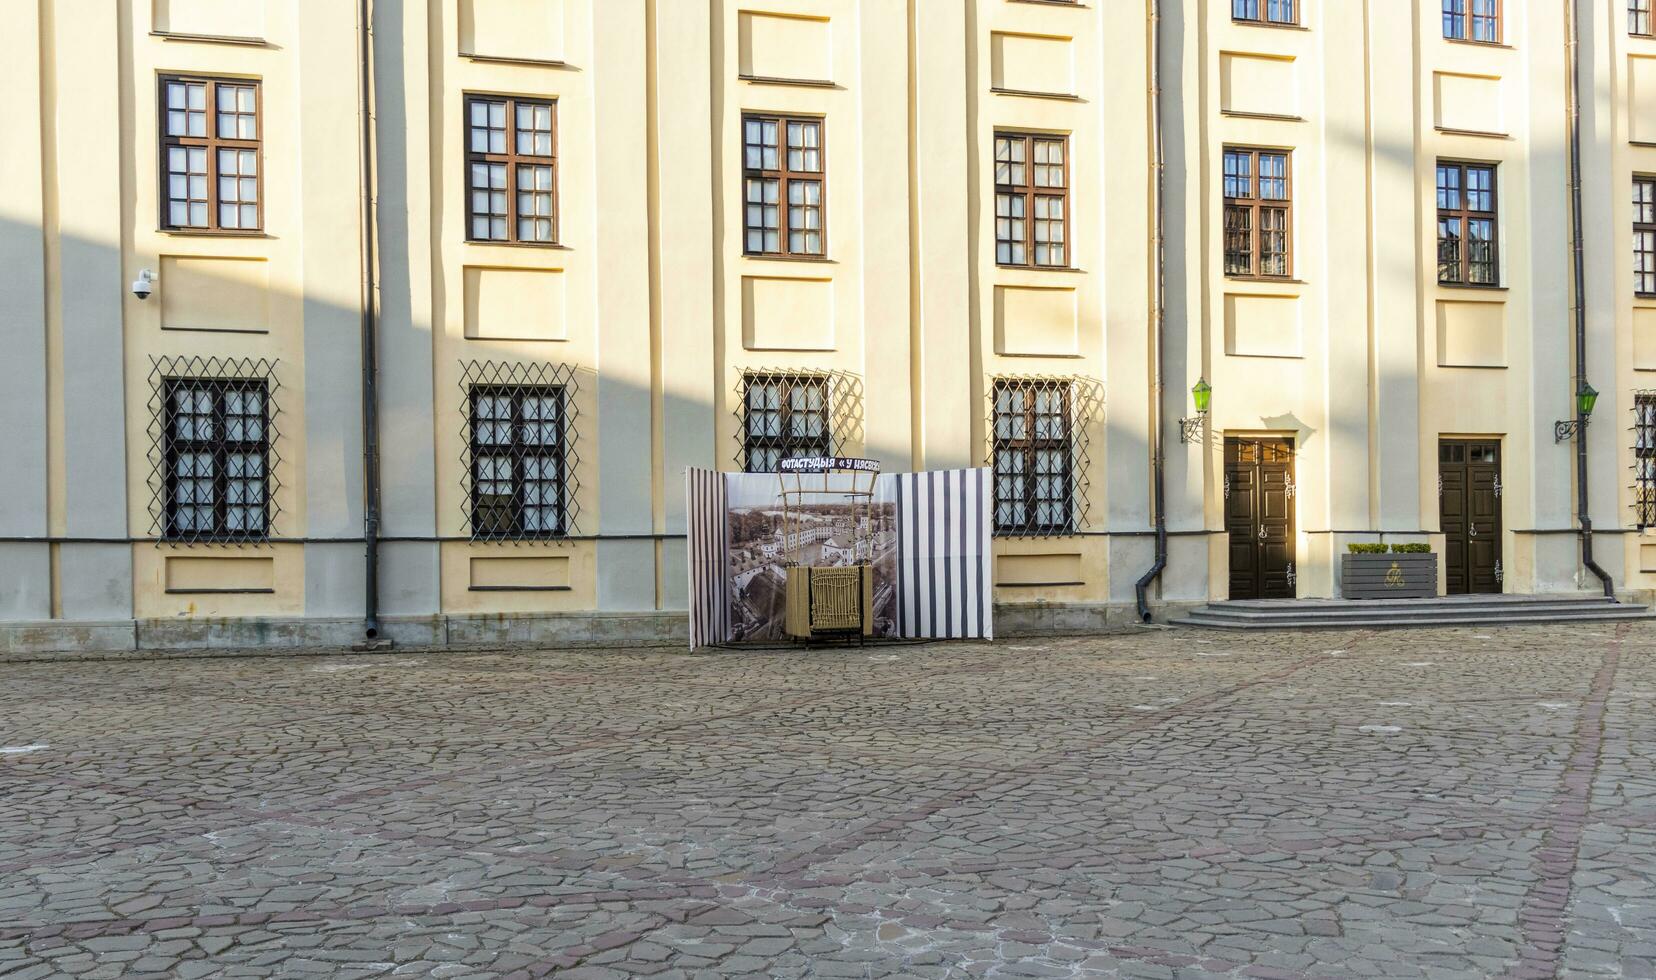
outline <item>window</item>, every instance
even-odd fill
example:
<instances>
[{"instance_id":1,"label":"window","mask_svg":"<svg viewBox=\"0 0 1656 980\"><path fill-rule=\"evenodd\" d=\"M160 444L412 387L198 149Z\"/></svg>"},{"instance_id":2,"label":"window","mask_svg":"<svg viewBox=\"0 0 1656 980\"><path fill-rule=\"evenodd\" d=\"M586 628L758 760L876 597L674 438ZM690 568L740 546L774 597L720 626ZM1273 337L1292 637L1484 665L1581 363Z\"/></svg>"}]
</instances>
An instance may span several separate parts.
<instances>
[{"instance_id":1,"label":"window","mask_svg":"<svg viewBox=\"0 0 1656 980\"><path fill-rule=\"evenodd\" d=\"M1500 43L1500 0L1442 0L1442 14L1443 34L1444 38L1489 43Z\"/></svg>"},{"instance_id":2,"label":"window","mask_svg":"<svg viewBox=\"0 0 1656 980\"><path fill-rule=\"evenodd\" d=\"M1634 394L1635 505L1637 526L1642 530L1656 525L1656 392L1641 391Z\"/></svg>"},{"instance_id":3,"label":"window","mask_svg":"<svg viewBox=\"0 0 1656 980\"><path fill-rule=\"evenodd\" d=\"M1227 147L1224 151L1224 263L1226 276L1287 277L1291 274L1292 213L1289 152Z\"/></svg>"},{"instance_id":4,"label":"window","mask_svg":"<svg viewBox=\"0 0 1656 980\"><path fill-rule=\"evenodd\" d=\"M1633 268L1635 294L1642 296L1656 296L1656 177L1641 176L1633 179Z\"/></svg>"},{"instance_id":5,"label":"window","mask_svg":"<svg viewBox=\"0 0 1656 980\"><path fill-rule=\"evenodd\" d=\"M1629 0L1628 12L1629 18L1628 30L1630 34L1640 36L1653 36L1653 30L1652 9L1653 5L1652 0Z\"/></svg>"},{"instance_id":6,"label":"window","mask_svg":"<svg viewBox=\"0 0 1656 980\"><path fill-rule=\"evenodd\" d=\"M466 98L467 136L468 239L475 241L551 244L557 242L556 207L555 105L551 101L471 96Z\"/></svg>"},{"instance_id":7,"label":"window","mask_svg":"<svg viewBox=\"0 0 1656 980\"><path fill-rule=\"evenodd\" d=\"M258 81L165 76L161 80L161 166L163 211L160 223L164 229L227 232L259 231L262 227L260 164L261 153Z\"/></svg>"},{"instance_id":8,"label":"window","mask_svg":"<svg viewBox=\"0 0 1656 980\"><path fill-rule=\"evenodd\" d=\"M746 384L743 427L744 471L758 473L776 472L783 459L833 455L829 389L827 376L782 376L753 377Z\"/></svg>"},{"instance_id":9,"label":"window","mask_svg":"<svg viewBox=\"0 0 1656 980\"><path fill-rule=\"evenodd\" d=\"M1296 0L1232 0L1232 20L1240 21L1287 25L1297 24Z\"/></svg>"},{"instance_id":10,"label":"window","mask_svg":"<svg viewBox=\"0 0 1656 980\"><path fill-rule=\"evenodd\" d=\"M471 468L470 515L473 538L526 538L559 536L565 533L565 443L566 411L564 387L556 385L502 385L478 384L469 388Z\"/></svg>"},{"instance_id":11,"label":"window","mask_svg":"<svg viewBox=\"0 0 1656 980\"><path fill-rule=\"evenodd\" d=\"M1074 529L1074 482L1072 478L1071 387L1061 380L1033 379L998 379L993 389L993 435L992 456L995 490L995 530L1001 535L1043 535L1072 533Z\"/></svg>"},{"instance_id":12,"label":"window","mask_svg":"<svg viewBox=\"0 0 1656 980\"><path fill-rule=\"evenodd\" d=\"M269 535L269 439L267 383L261 379L168 378L161 382L164 400L164 472L163 537L169 540L259 540Z\"/></svg>"},{"instance_id":13,"label":"window","mask_svg":"<svg viewBox=\"0 0 1656 980\"><path fill-rule=\"evenodd\" d=\"M1493 287L1499 285L1495 165L1439 162L1437 170L1438 250L1439 283Z\"/></svg>"},{"instance_id":14,"label":"window","mask_svg":"<svg viewBox=\"0 0 1656 980\"><path fill-rule=\"evenodd\" d=\"M996 262L1001 265L1066 268L1071 263L1067 244L1068 192L1067 137L998 133L994 134L996 209Z\"/></svg>"},{"instance_id":15,"label":"window","mask_svg":"<svg viewBox=\"0 0 1656 980\"><path fill-rule=\"evenodd\" d=\"M825 247L823 119L749 115L743 117L744 231L744 253L754 255L823 256Z\"/></svg>"}]
</instances>

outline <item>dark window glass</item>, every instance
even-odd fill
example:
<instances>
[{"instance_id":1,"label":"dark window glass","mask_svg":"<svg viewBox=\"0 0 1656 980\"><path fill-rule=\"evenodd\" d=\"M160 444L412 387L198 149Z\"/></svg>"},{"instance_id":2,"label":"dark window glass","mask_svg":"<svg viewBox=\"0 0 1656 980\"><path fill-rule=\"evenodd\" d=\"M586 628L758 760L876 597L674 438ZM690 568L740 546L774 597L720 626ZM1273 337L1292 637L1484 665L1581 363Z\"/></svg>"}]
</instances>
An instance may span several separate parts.
<instances>
[{"instance_id":1,"label":"dark window glass","mask_svg":"<svg viewBox=\"0 0 1656 980\"><path fill-rule=\"evenodd\" d=\"M1001 535L1044 535L1073 533L1075 523L1071 428L1071 389L1064 381L1004 379L996 381L993 392L993 431L992 460L995 489L995 530Z\"/></svg>"},{"instance_id":2,"label":"dark window glass","mask_svg":"<svg viewBox=\"0 0 1656 980\"><path fill-rule=\"evenodd\" d=\"M1228 147L1223 152L1223 242L1225 275L1289 278L1292 271L1292 194L1289 152Z\"/></svg>"},{"instance_id":3,"label":"dark window glass","mask_svg":"<svg viewBox=\"0 0 1656 980\"><path fill-rule=\"evenodd\" d=\"M823 120L750 115L743 117L743 197L744 253L755 255L823 256L825 252L825 160Z\"/></svg>"},{"instance_id":4,"label":"dark window glass","mask_svg":"<svg viewBox=\"0 0 1656 980\"><path fill-rule=\"evenodd\" d=\"M164 507L164 537L176 540L247 540L267 537L269 518L269 421L267 381L242 379L168 379L162 384L165 398L163 456L165 486Z\"/></svg>"},{"instance_id":5,"label":"dark window glass","mask_svg":"<svg viewBox=\"0 0 1656 980\"><path fill-rule=\"evenodd\" d=\"M473 385L469 391L471 455L471 521L473 538L518 538L555 537L566 533L565 388L557 385Z\"/></svg>"},{"instance_id":6,"label":"dark window glass","mask_svg":"<svg viewBox=\"0 0 1656 980\"><path fill-rule=\"evenodd\" d=\"M1497 44L1501 39L1500 21L1501 13L1500 0L1442 0L1442 31L1445 38Z\"/></svg>"},{"instance_id":7,"label":"dark window glass","mask_svg":"<svg viewBox=\"0 0 1656 980\"><path fill-rule=\"evenodd\" d=\"M548 244L557 242L555 105L551 101L471 96L466 99L467 236L469 240Z\"/></svg>"},{"instance_id":8,"label":"dark window glass","mask_svg":"<svg viewBox=\"0 0 1656 980\"><path fill-rule=\"evenodd\" d=\"M750 379L746 387L743 421L744 470L756 473L776 472L783 459L833 456L828 378L813 376L770 376Z\"/></svg>"},{"instance_id":9,"label":"dark window glass","mask_svg":"<svg viewBox=\"0 0 1656 980\"><path fill-rule=\"evenodd\" d=\"M1488 286L1499 285L1497 194L1494 165L1451 162L1439 162L1436 172L1436 192L1438 217L1438 278L1440 283Z\"/></svg>"},{"instance_id":10,"label":"dark window glass","mask_svg":"<svg viewBox=\"0 0 1656 980\"><path fill-rule=\"evenodd\" d=\"M1069 192L1067 138L996 132L994 139L995 169L996 262L1001 265L1052 267L1067 267L1071 260L1068 239Z\"/></svg>"}]
</instances>

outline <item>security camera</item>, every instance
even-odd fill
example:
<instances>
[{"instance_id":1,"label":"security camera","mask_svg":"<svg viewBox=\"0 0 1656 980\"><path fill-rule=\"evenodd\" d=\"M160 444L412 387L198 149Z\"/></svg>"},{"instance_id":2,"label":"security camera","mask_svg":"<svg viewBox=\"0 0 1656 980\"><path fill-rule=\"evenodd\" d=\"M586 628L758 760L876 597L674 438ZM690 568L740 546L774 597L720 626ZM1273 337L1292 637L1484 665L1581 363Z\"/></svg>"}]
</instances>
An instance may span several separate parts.
<instances>
[{"instance_id":1,"label":"security camera","mask_svg":"<svg viewBox=\"0 0 1656 980\"><path fill-rule=\"evenodd\" d=\"M157 277L147 268L142 270L132 284L131 289L135 297L141 301L146 299L152 294Z\"/></svg>"}]
</instances>

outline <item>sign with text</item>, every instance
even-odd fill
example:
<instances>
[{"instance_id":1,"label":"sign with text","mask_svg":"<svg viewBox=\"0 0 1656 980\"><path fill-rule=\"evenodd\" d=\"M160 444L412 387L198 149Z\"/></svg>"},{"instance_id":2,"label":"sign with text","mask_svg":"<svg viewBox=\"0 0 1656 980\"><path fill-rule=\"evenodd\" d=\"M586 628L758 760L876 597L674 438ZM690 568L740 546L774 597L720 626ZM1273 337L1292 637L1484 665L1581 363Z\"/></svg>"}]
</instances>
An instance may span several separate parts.
<instances>
[{"instance_id":1,"label":"sign with text","mask_svg":"<svg viewBox=\"0 0 1656 980\"><path fill-rule=\"evenodd\" d=\"M780 460L779 471L785 473L820 473L832 471L846 471L879 473L880 469L879 461L865 458L845 457L805 457Z\"/></svg>"}]
</instances>

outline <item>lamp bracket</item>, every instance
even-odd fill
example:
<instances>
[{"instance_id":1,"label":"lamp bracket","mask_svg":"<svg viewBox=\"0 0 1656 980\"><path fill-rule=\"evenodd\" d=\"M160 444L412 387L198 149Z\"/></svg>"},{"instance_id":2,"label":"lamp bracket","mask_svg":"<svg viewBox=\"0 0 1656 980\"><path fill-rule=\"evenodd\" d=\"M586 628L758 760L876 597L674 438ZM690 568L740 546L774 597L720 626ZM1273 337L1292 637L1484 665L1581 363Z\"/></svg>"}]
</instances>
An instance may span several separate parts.
<instances>
[{"instance_id":1,"label":"lamp bracket","mask_svg":"<svg viewBox=\"0 0 1656 980\"><path fill-rule=\"evenodd\" d=\"M1565 420L1555 421L1554 430L1555 444L1577 437L1583 433L1588 422L1587 416L1573 420Z\"/></svg>"},{"instance_id":2,"label":"lamp bracket","mask_svg":"<svg viewBox=\"0 0 1656 980\"><path fill-rule=\"evenodd\" d=\"M1208 412L1199 412L1195 416L1179 418L1181 442L1187 444L1197 439L1201 434L1204 425L1208 418Z\"/></svg>"}]
</instances>

